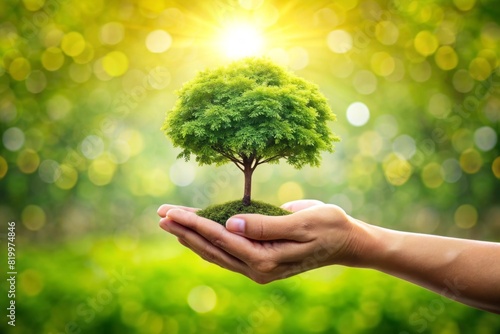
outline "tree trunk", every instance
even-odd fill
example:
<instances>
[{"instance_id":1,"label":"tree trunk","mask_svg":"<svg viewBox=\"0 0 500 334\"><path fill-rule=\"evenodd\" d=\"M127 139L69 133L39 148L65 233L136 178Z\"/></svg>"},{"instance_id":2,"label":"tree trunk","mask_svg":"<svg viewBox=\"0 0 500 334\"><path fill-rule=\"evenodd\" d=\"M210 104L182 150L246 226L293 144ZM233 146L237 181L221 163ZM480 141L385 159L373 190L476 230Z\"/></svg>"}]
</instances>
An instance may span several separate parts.
<instances>
[{"instance_id":1,"label":"tree trunk","mask_svg":"<svg viewBox=\"0 0 500 334\"><path fill-rule=\"evenodd\" d=\"M244 179L245 177L244 184L244 196L242 200L244 206L246 206L250 205L251 201L251 187L252 177L253 171L250 166L245 166L244 173Z\"/></svg>"}]
</instances>

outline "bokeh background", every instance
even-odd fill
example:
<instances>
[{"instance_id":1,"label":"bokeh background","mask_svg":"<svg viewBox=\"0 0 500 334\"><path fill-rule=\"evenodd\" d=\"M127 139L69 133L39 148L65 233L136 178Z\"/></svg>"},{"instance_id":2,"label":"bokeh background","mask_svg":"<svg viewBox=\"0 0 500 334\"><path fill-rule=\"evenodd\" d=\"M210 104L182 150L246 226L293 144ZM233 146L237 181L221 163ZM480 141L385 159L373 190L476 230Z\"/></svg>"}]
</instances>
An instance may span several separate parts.
<instances>
[{"instance_id":1,"label":"bokeh background","mask_svg":"<svg viewBox=\"0 0 500 334\"><path fill-rule=\"evenodd\" d=\"M498 142L500 111L500 8L497 0L402 1L196 0L106 0L5 0L0 2L0 207L2 270L1 331L7 333L478 333L500 333L500 317L456 303L402 281L372 271L334 267L324 268L263 286L202 261L157 227L156 207L165 202L200 207L242 197L243 175L233 166L200 166L175 159L178 152L160 130L165 114L175 104L175 90L204 68L222 65L247 52L267 56L318 85L338 117L331 129L342 137L334 154L324 154L322 167L296 170L284 164L259 167L254 175L254 198L277 204L300 198L313 198L340 205L350 214L373 224L404 230L500 242L500 146ZM7 325L6 241L8 221L16 222L17 289L16 328ZM228 32L236 32L236 41L221 42ZM262 35L260 48L253 38Z\"/></svg>"}]
</instances>

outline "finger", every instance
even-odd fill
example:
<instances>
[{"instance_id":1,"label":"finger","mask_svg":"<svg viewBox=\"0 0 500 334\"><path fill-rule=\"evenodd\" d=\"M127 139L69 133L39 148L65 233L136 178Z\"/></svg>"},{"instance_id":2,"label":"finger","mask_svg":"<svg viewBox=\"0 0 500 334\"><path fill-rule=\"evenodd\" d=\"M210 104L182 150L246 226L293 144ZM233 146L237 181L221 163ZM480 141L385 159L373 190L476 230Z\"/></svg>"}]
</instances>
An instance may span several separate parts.
<instances>
[{"instance_id":1,"label":"finger","mask_svg":"<svg viewBox=\"0 0 500 334\"><path fill-rule=\"evenodd\" d=\"M299 200L288 202L282 205L281 207L286 210L290 211L295 212L314 206L318 205L322 205L325 204L321 201L317 200L312 200L306 199L308 200Z\"/></svg>"},{"instance_id":2,"label":"finger","mask_svg":"<svg viewBox=\"0 0 500 334\"><path fill-rule=\"evenodd\" d=\"M171 209L176 208L182 209L187 211L194 212L200 209L190 207L174 205L170 204L162 204L157 211L157 212L160 217L165 217L167 212Z\"/></svg>"},{"instance_id":3,"label":"finger","mask_svg":"<svg viewBox=\"0 0 500 334\"><path fill-rule=\"evenodd\" d=\"M215 246L222 249L237 258L247 263L251 259L254 257L256 249L253 243L249 240L238 235L228 232L224 226L208 219L199 216L192 212L175 209L171 209L167 214L167 218L162 219L171 220L183 226L196 232Z\"/></svg>"},{"instance_id":4,"label":"finger","mask_svg":"<svg viewBox=\"0 0 500 334\"><path fill-rule=\"evenodd\" d=\"M299 215L295 214L284 216L268 216L257 214L239 214L228 219L226 223L226 229L231 232L255 240L291 240L304 242L311 239L305 234L307 225L302 222Z\"/></svg>"},{"instance_id":5,"label":"finger","mask_svg":"<svg viewBox=\"0 0 500 334\"><path fill-rule=\"evenodd\" d=\"M162 223L162 228L178 237L181 244L189 248L199 255L200 257L209 262L214 263L224 268L241 273L244 272L246 265L241 261L235 258L222 250L218 248L195 232L173 221L166 221Z\"/></svg>"}]
</instances>

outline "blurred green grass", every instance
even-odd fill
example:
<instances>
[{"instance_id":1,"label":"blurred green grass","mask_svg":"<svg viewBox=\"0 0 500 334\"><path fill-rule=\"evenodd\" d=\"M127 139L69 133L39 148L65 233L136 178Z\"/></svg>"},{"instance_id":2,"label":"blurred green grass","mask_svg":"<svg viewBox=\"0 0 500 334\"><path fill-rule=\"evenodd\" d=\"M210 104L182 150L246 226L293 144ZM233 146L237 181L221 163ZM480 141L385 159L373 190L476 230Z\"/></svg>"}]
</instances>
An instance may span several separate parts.
<instances>
[{"instance_id":1,"label":"blurred green grass","mask_svg":"<svg viewBox=\"0 0 500 334\"><path fill-rule=\"evenodd\" d=\"M0 326L2 331L12 333L186 333L390 333L396 332L443 333L497 333L500 329L500 318L445 299L405 282L373 271L349 269L339 266L319 269L296 277L262 286L252 282L246 278L209 264L177 245L173 238L158 236L149 241L142 241L126 251L116 246L116 240L101 238L58 245L23 249L19 267L17 320L15 328L8 328L4 321Z\"/></svg>"}]
</instances>

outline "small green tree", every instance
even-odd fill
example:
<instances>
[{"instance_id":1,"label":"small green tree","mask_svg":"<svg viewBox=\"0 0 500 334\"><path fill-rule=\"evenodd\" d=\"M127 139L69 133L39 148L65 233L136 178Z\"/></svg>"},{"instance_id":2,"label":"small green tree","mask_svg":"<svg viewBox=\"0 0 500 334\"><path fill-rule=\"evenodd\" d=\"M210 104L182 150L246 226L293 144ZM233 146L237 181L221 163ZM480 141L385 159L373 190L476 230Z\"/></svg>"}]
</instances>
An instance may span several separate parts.
<instances>
[{"instance_id":1,"label":"small green tree","mask_svg":"<svg viewBox=\"0 0 500 334\"><path fill-rule=\"evenodd\" d=\"M221 165L232 161L245 175L243 205L249 205L251 201L251 189L252 175L257 166L266 163L277 163L280 158L296 168L300 168L306 164L318 166L320 162L320 150L333 151L332 142L340 140L329 129L326 122L335 120L335 116L330 109L326 100L316 86L292 74L269 60L261 58L246 58L215 69L202 71L192 80L184 85L178 92L178 99L174 108L167 115L162 129L171 140L175 146L183 149L177 158L183 157L188 161L193 153L199 165L212 164Z\"/></svg>"}]
</instances>

